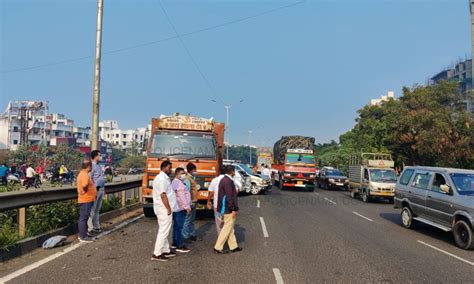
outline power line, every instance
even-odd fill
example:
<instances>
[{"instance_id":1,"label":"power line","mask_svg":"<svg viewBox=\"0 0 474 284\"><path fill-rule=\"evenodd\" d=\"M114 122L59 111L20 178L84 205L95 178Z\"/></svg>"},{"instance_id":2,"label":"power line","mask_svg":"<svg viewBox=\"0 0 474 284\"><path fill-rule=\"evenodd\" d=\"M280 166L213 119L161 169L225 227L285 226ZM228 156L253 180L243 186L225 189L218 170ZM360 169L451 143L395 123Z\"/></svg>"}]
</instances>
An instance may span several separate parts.
<instances>
[{"instance_id":1,"label":"power line","mask_svg":"<svg viewBox=\"0 0 474 284\"><path fill-rule=\"evenodd\" d=\"M168 22L172 28L175 34L178 38L183 48L184 49L191 60L193 64L201 76L203 80L207 86L211 91L212 92L214 97L222 102L223 102L217 94L217 93L214 87L210 82L206 75L205 75L195 59L186 45L184 41L178 32L162 3L161 0L156 1L158 2Z\"/></svg>"},{"instance_id":2,"label":"power line","mask_svg":"<svg viewBox=\"0 0 474 284\"><path fill-rule=\"evenodd\" d=\"M145 42L131 46L125 47L103 52L102 55L112 54L119 53L160 43L192 35L227 26L242 22L262 16L279 11L285 9L293 7L306 2L306 0L301 0L294 3L289 4L281 6L271 9L249 16L244 17L219 24L200 29L174 36L168 37L153 41ZM40 69L64 64L77 62L93 58L95 56L91 55L90 56L86 56L62 60L54 62L31 66L11 69L3 70L0 71L0 74L5 74Z\"/></svg>"}]
</instances>

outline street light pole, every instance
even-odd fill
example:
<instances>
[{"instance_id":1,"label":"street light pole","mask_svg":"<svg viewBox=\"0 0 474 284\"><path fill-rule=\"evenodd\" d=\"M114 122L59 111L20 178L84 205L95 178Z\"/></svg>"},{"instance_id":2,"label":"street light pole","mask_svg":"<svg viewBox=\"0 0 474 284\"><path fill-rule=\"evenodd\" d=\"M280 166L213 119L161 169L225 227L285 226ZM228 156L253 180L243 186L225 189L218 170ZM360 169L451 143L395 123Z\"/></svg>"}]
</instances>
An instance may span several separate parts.
<instances>
[{"instance_id":1,"label":"street light pole","mask_svg":"<svg viewBox=\"0 0 474 284\"><path fill-rule=\"evenodd\" d=\"M230 144L229 139L230 135L229 137L229 109L232 107L229 105L225 105L226 113L226 124L225 128L227 133L226 134L228 138L227 139L227 144L228 144L226 148L226 159L229 160L229 148Z\"/></svg>"},{"instance_id":2,"label":"street light pole","mask_svg":"<svg viewBox=\"0 0 474 284\"><path fill-rule=\"evenodd\" d=\"M103 0L98 0L97 22L96 37L95 65L94 78L93 101L92 125L91 146L91 150L98 150L99 134L98 132L99 124L100 94L100 78L101 56L102 27L103 9Z\"/></svg>"},{"instance_id":3,"label":"street light pole","mask_svg":"<svg viewBox=\"0 0 474 284\"><path fill-rule=\"evenodd\" d=\"M251 138L250 138L253 131L251 130L248 131L249 135L248 137L249 149L249 164L252 165L252 158L251 143L250 145Z\"/></svg>"}]
</instances>

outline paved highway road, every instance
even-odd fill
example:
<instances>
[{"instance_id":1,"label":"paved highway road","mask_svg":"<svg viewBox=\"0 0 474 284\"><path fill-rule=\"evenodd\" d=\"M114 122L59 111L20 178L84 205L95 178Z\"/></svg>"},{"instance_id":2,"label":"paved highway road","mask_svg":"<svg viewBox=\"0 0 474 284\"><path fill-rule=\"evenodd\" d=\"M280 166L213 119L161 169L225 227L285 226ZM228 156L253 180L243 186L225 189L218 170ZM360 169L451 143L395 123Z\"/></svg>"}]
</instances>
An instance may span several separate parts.
<instances>
[{"instance_id":1,"label":"paved highway road","mask_svg":"<svg viewBox=\"0 0 474 284\"><path fill-rule=\"evenodd\" d=\"M457 249L450 234L419 224L415 230L407 230L400 225L399 212L391 205L384 202L365 204L357 200L352 200L347 192L335 191L296 192L275 190L263 196L244 196L240 198L241 211L236 225L237 237L244 250L237 254L217 255L211 251L216 237L214 223L208 220L198 221L198 233L204 240L194 244L192 253L177 257L166 263L150 261L157 230L156 220L143 218L91 244L84 245L13 279L11 283L80 282L154 282L161 283L195 281L214 283L289 283L344 282L361 283L426 282L465 283L474 281L474 252Z\"/></svg>"}]
</instances>

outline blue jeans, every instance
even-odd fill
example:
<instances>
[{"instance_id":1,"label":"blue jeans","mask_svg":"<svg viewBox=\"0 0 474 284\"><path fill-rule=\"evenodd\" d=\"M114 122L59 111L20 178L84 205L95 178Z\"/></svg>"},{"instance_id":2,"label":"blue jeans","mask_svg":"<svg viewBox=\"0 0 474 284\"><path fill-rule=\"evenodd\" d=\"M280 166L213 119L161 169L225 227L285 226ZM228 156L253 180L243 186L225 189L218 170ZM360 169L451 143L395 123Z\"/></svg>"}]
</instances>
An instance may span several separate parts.
<instances>
[{"instance_id":1,"label":"blue jeans","mask_svg":"<svg viewBox=\"0 0 474 284\"><path fill-rule=\"evenodd\" d=\"M192 211L188 214L186 214L186 218L185 219L182 233L185 240L191 237L196 237L196 232L195 228L194 223L196 216L196 206L194 203L191 207Z\"/></svg>"},{"instance_id":2,"label":"blue jeans","mask_svg":"<svg viewBox=\"0 0 474 284\"><path fill-rule=\"evenodd\" d=\"M90 229L100 230L100 222L99 218L104 196L105 194L105 190L102 186L102 188L97 188L97 196L93 206L91 210L90 220L88 221L88 225L89 229Z\"/></svg>"},{"instance_id":3,"label":"blue jeans","mask_svg":"<svg viewBox=\"0 0 474 284\"><path fill-rule=\"evenodd\" d=\"M88 203L79 203L79 217L78 224L79 236L82 240L83 239L87 238L87 222L90 216L91 210L93 206L94 202L90 202Z\"/></svg>"},{"instance_id":4,"label":"blue jeans","mask_svg":"<svg viewBox=\"0 0 474 284\"><path fill-rule=\"evenodd\" d=\"M180 248L184 246L184 239L182 233L182 231L186 215L186 211L183 210L178 212L173 212L173 243L175 247Z\"/></svg>"}]
</instances>

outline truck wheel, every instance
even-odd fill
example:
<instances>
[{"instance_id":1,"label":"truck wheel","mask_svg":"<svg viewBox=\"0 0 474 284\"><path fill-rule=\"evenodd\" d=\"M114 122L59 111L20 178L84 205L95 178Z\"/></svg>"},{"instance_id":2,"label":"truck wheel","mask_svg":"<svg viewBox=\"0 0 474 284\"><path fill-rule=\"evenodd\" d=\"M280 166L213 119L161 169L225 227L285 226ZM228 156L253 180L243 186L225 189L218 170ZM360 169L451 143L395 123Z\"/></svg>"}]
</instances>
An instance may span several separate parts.
<instances>
[{"instance_id":1,"label":"truck wheel","mask_svg":"<svg viewBox=\"0 0 474 284\"><path fill-rule=\"evenodd\" d=\"M394 204L394 198L389 198L388 200L390 204Z\"/></svg>"},{"instance_id":2,"label":"truck wheel","mask_svg":"<svg viewBox=\"0 0 474 284\"><path fill-rule=\"evenodd\" d=\"M457 246L463 249L470 250L474 249L474 238L473 234L472 229L467 222L463 220L458 220L455 224L453 228L453 232L455 240Z\"/></svg>"},{"instance_id":3,"label":"truck wheel","mask_svg":"<svg viewBox=\"0 0 474 284\"><path fill-rule=\"evenodd\" d=\"M409 229L413 228L414 225L413 214L410 208L406 206L402 209L401 213L401 217L402 223L405 228Z\"/></svg>"},{"instance_id":4,"label":"truck wheel","mask_svg":"<svg viewBox=\"0 0 474 284\"><path fill-rule=\"evenodd\" d=\"M152 218L157 216L155 215L153 207L143 207L144 216L147 217Z\"/></svg>"},{"instance_id":5,"label":"truck wheel","mask_svg":"<svg viewBox=\"0 0 474 284\"><path fill-rule=\"evenodd\" d=\"M367 191L365 189L362 194L362 201L365 203L369 203L370 201L370 197Z\"/></svg>"},{"instance_id":6,"label":"truck wheel","mask_svg":"<svg viewBox=\"0 0 474 284\"><path fill-rule=\"evenodd\" d=\"M252 183L250 192L252 195L256 195L260 193L260 189L255 185L257 184L253 184Z\"/></svg>"}]
</instances>

